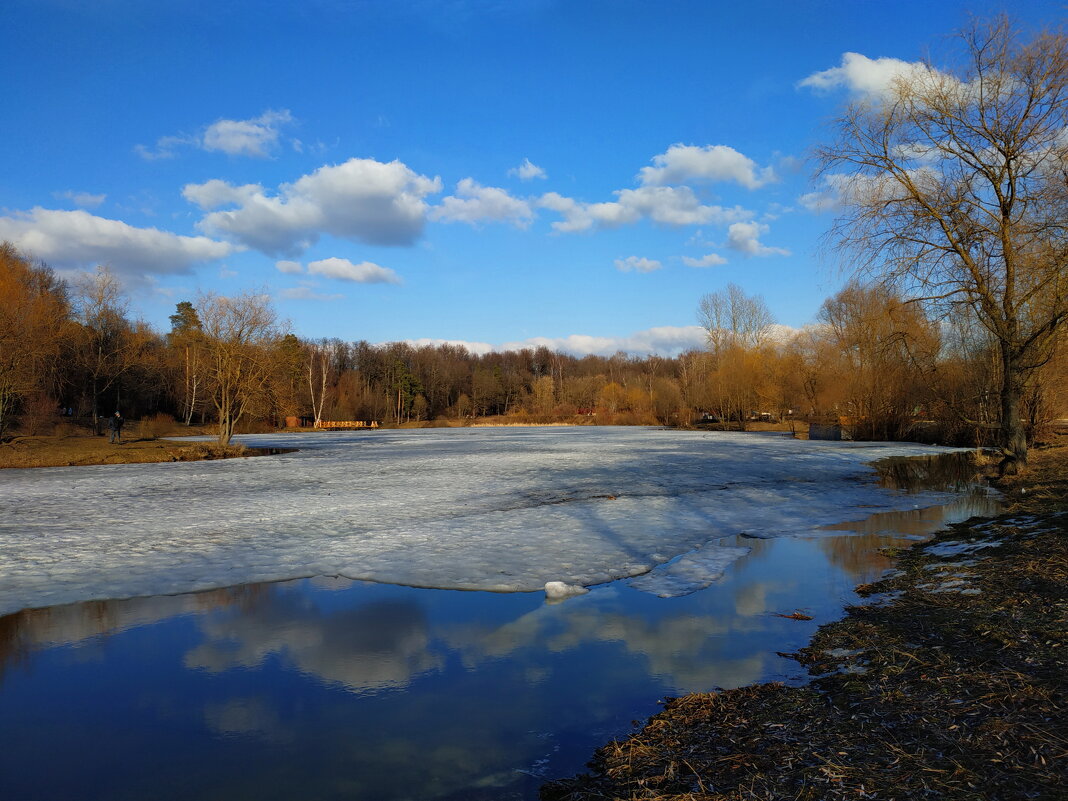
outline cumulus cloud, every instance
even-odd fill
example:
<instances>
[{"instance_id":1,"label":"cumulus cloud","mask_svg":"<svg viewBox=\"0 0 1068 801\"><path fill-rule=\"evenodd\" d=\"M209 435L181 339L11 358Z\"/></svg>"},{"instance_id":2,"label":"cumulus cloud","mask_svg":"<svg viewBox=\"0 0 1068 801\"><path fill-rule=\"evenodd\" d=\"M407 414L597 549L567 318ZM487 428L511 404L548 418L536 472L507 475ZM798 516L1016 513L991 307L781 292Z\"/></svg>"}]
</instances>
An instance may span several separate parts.
<instances>
[{"instance_id":1,"label":"cumulus cloud","mask_svg":"<svg viewBox=\"0 0 1068 801\"><path fill-rule=\"evenodd\" d=\"M843 87L857 94L879 97L889 94L897 80L901 79L909 81L928 78L935 72L920 62L908 62L894 58L884 57L872 59L858 53L846 52L842 57L840 66L813 73L799 82L798 86L824 93Z\"/></svg>"},{"instance_id":2,"label":"cumulus cloud","mask_svg":"<svg viewBox=\"0 0 1068 801\"><path fill-rule=\"evenodd\" d=\"M174 158L182 147L193 147L212 152L223 152L229 155L269 158L277 151L284 126L295 121L289 109L266 111L258 117L245 120L219 119L194 135L184 134L165 136L158 139L154 149L138 144L134 151L147 160ZM296 149L300 149L299 140L294 140Z\"/></svg>"},{"instance_id":3,"label":"cumulus cloud","mask_svg":"<svg viewBox=\"0 0 1068 801\"><path fill-rule=\"evenodd\" d=\"M542 168L532 163L529 158L525 158L522 164L515 168L510 169L507 174L518 177L525 182L534 179L545 179L548 177L546 171Z\"/></svg>"},{"instance_id":4,"label":"cumulus cloud","mask_svg":"<svg viewBox=\"0 0 1068 801\"><path fill-rule=\"evenodd\" d=\"M227 205L240 204L252 201L255 195L264 193L263 187L257 184L250 184L235 186L219 179L212 179L202 184L189 184L183 187L182 194L185 199L196 204L203 210L213 210Z\"/></svg>"},{"instance_id":5,"label":"cumulus cloud","mask_svg":"<svg viewBox=\"0 0 1068 801\"><path fill-rule=\"evenodd\" d=\"M369 159L353 158L341 164L324 166L290 184L282 184L273 195L260 185L233 186L217 179L201 184L189 184L182 190L185 197L205 209L234 204L237 208L213 211L205 216L198 225L204 232L227 236L271 256L294 256L304 251L324 233L350 240L376 245L410 245L421 236L428 210L424 197L441 191L441 180L417 174L398 160L384 163Z\"/></svg>"},{"instance_id":6,"label":"cumulus cloud","mask_svg":"<svg viewBox=\"0 0 1068 801\"><path fill-rule=\"evenodd\" d=\"M575 232L598 228L612 228L635 223L644 218L666 225L725 224L729 222L751 218L753 213L738 206L727 208L716 205L703 205L690 187L644 186L637 189L624 189L616 192L617 201L596 203L583 203L554 192L546 193L539 198L538 205L560 213L565 219L553 223L551 227L560 232Z\"/></svg>"},{"instance_id":7,"label":"cumulus cloud","mask_svg":"<svg viewBox=\"0 0 1068 801\"><path fill-rule=\"evenodd\" d=\"M9 240L21 250L61 268L106 265L118 273L131 277L152 274L188 273L194 264L221 259L236 251L233 245L203 236L181 236L154 228L137 228L121 221L96 216L82 210L66 211L36 207L29 212L0 217L0 240Z\"/></svg>"},{"instance_id":8,"label":"cumulus cloud","mask_svg":"<svg viewBox=\"0 0 1068 801\"><path fill-rule=\"evenodd\" d=\"M60 199L65 199L82 208L95 208L101 205L106 199L106 194L94 194L86 192L77 192L73 190L66 190L66 191L54 193L54 196Z\"/></svg>"},{"instance_id":9,"label":"cumulus cloud","mask_svg":"<svg viewBox=\"0 0 1068 801\"><path fill-rule=\"evenodd\" d=\"M431 219L447 222L465 222L473 225L483 222L509 222L518 227L523 228L528 227L534 215L529 202L514 197L501 188L483 186L469 177L458 182L455 195L445 196L439 206L432 209L429 215Z\"/></svg>"},{"instance_id":10,"label":"cumulus cloud","mask_svg":"<svg viewBox=\"0 0 1068 801\"><path fill-rule=\"evenodd\" d=\"M685 265L699 268L717 266L728 263L727 258L715 253L709 253L702 257L698 258L683 256L682 260Z\"/></svg>"},{"instance_id":11,"label":"cumulus cloud","mask_svg":"<svg viewBox=\"0 0 1068 801\"><path fill-rule=\"evenodd\" d=\"M637 256L631 256L624 259L615 259L615 268L623 272L637 272L646 273L661 269L663 265L659 261Z\"/></svg>"},{"instance_id":12,"label":"cumulus cloud","mask_svg":"<svg viewBox=\"0 0 1068 801\"><path fill-rule=\"evenodd\" d=\"M681 144L672 145L665 153L653 157L653 167L643 167L639 174L642 184L656 186L687 183L693 181L733 181L749 189L755 189L778 180L772 166L761 168L752 160L731 147L724 145L714 145L702 147Z\"/></svg>"},{"instance_id":13,"label":"cumulus cloud","mask_svg":"<svg viewBox=\"0 0 1068 801\"><path fill-rule=\"evenodd\" d=\"M751 221L735 223L728 228L728 247L747 256L791 255L788 249L765 246L759 242L759 237L767 233L769 229L767 225Z\"/></svg>"},{"instance_id":14,"label":"cumulus cloud","mask_svg":"<svg viewBox=\"0 0 1068 801\"><path fill-rule=\"evenodd\" d=\"M293 117L288 109L276 110L268 110L259 117L246 120L221 119L208 126L201 139L201 147L207 151L220 151L232 155L242 155L267 159L277 146L281 131L281 126L293 122Z\"/></svg>"},{"instance_id":15,"label":"cumulus cloud","mask_svg":"<svg viewBox=\"0 0 1068 801\"><path fill-rule=\"evenodd\" d=\"M278 271L288 274L299 274L303 272L303 266L299 262L287 260L281 260L276 262L275 266Z\"/></svg>"},{"instance_id":16,"label":"cumulus cloud","mask_svg":"<svg viewBox=\"0 0 1068 801\"><path fill-rule=\"evenodd\" d=\"M552 351L566 352L577 356L594 355L610 356L620 351L637 355L649 355L676 356L685 351L705 348L707 337L705 330L697 325L680 327L670 326L655 327L623 337L602 337L579 334L556 338L538 337L495 345L484 342L459 340L427 339L407 340L409 344L417 347L445 345L460 346L475 354L482 355L492 352L513 351L545 347Z\"/></svg>"},{"instance_id":17,"label":"cumulus cloud","mask_svg":"<svg viewBox=\"0 0 1068 801\"><path fill-rule=\"evenodd\" d=\"M367 261L356 264L346 259L334 257L308 263L308 273L358 283L387 283L400 284L400 277L392 270Z\"/></svg>"}]
</instances>

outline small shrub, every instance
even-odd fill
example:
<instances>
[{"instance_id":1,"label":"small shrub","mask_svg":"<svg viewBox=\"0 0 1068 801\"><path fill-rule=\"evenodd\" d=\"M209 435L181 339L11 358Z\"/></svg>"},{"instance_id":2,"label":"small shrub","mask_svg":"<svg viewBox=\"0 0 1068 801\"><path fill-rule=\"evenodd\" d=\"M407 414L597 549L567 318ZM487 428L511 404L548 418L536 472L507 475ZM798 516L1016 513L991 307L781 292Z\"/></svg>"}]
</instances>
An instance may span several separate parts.
<instances>
[{"instance_id":1,"label":"small shrub","mask_svg":"<svg viewBox=\"0 0 1068 801\"><path fill-rule=\"evenodd\" d=\"M58 419L57 406L54 400L44 393L36 393L25 400L19 422L23 432L32 436L51 434Z\"/></svg>"},{"instance_id":2,"label":"small shrub","mask_svg":"<svg viewBox=\"0 0 1068 801\"><path fill-rule=\"evenodd\" d=\"M174 433L176 427L174 418L171 415L163 413L158 413L150 417L144 417L140 420L139 427L139 438L144 439L153 440Z\"/></svg>"}]
</instances>

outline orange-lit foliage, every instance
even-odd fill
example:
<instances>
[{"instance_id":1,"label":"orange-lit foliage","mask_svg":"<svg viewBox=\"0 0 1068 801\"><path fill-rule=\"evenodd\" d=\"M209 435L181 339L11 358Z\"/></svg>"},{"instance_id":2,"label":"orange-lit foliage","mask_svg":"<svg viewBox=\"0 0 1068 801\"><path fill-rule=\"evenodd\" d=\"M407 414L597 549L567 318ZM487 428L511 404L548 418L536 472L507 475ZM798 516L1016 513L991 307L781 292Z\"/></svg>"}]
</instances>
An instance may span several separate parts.
<instances>
[{"instance_id":1,"label":"orange-lit foliage","mask_svg":"<svg viewBox=\"0 0 1068 801\"><path fill-rule=\"evenodd\" d=\"M13 415L33 397L37 403L55 407L56 360L59 356L68 308L62 285L47 267L33 264L21 255L8 243L0 243L0 438L9 427Z\"/></svg>"}]
</instances>

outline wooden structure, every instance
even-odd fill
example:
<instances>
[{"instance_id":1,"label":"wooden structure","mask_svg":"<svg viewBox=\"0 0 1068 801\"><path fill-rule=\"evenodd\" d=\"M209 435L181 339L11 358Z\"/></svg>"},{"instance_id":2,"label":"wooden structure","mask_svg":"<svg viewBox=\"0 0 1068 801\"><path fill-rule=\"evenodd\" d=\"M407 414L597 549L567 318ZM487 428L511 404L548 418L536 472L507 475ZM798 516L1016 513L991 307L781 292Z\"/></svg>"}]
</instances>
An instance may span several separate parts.
<instances>
[{"instance_id":1,"label":"wooden structure","mask_svg":"<svg viewBox=\"0 0 1068 801\"><path fill-rule=\"evenodd\" d=\"M321 420L314 423L315 429L363 429L368 428L375 429L379 427L378 421L329 421Z\"/></svg>"}]
</instances>

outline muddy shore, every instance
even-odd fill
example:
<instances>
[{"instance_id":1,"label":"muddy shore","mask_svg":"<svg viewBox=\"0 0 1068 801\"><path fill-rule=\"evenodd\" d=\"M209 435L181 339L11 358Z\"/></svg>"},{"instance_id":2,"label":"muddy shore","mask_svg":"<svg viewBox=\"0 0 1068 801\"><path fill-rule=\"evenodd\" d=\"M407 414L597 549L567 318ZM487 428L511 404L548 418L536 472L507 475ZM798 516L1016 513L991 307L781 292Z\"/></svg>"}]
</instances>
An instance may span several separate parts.
<instances>
[{"instance_id":1,"label":"muddy shore","mask_svg":"<svg viewBox=\"0 0 1068 801\"><path fill-rule=\"evenodd\" d=\"M1068 548L1068 444L1033 452L1030 472L1001 485L1009 504L1005 513L991 520L974 519L951 527L929 541L897 553L897 570L878 582L857 589L867 602L849 609L844 620L821 627L809 647L791 656L809 668L810 682L798 688L772 683L666 700L664 709L628 739L607 744L595 753L588 774L549 783L540 790L543 801L603 801L607 799L682 801L881 799L1065 799L1068 795Z\"/></svg>"}]
</instances>

